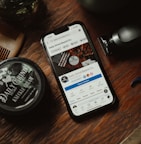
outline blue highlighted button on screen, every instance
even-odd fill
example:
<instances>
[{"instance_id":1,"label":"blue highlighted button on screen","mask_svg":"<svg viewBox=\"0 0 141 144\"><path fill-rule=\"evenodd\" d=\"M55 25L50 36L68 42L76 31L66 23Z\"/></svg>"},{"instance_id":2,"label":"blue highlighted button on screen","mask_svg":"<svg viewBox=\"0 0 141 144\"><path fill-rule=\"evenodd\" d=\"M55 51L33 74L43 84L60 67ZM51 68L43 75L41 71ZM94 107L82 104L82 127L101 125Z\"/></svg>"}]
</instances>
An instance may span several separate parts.
<instances>
[{"instance_id":1,"label":"blue highlighted button on screen","mask_svg":"<svg viewBox=\"0 0 141 144\"><path fill-rule=\"evenodd\" d=\"M79 86L87 83L102 77L102 76L103 75L100 74L96 75L92 77L87 79L74 84L66 87L65 88L66 91L70 90Z\"/></svg>"}]
</instances>

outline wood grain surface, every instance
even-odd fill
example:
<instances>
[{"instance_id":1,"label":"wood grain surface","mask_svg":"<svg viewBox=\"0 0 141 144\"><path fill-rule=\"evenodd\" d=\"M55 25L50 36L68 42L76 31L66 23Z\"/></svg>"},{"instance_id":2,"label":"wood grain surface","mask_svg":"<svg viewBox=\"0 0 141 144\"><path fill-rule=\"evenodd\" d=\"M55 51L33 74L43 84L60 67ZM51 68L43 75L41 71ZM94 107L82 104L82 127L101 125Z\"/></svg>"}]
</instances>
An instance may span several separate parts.
<instances>
[{"instance_id":1,"label":"wood grain surface","mask_svg":"<svg viewBox=\"0 0 141 144\"><path fill-rule=\"evenodd\" d=\"M0 144L118 144L132 132L137 126L141 124L141 85L137 85L135 88L131 88L130 84L134 78L141 75L141 53L128 56L128 51L126 57L107 57L104 53L97 39L101 35L109 33L121 26L126 24L138 22L132 13L131 16L125 7L124 13L120 13L119 15L115 14L116 18L112 15L107 14L99 15L90 13L85 9L75 0L44 0L44 4L47 9L41 9L43 10L33 23L27 28L23 29L25 36L25 40L22 48L18 55L20 57L24 57L30 59L39 65L45 74L48 82L47 86L48 86L44 101L40 105L40 106L31 113L23 117L10 118L0 114ZM63 99L49 64L47 61L46 56L40 43L41 37L46 33L73 21L82 21L86 26L91 36L97 51L102 61L105 70L108 76L119 99L119 104L118 108L103 113L98 115L95 115L79 123L76 122L71 119L68 113Z\"/></svg>"}]
</instances>

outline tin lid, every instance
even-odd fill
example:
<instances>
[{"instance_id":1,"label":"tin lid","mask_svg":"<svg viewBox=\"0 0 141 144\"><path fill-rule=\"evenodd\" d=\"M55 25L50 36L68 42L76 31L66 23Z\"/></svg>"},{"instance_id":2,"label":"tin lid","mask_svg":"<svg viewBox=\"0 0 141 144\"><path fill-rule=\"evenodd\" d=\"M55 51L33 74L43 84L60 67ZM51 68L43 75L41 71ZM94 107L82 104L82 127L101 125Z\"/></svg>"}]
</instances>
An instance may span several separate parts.
<instances>
[{"instance_id":1,"label":"tin lid","mask_svg":"<svg viewBox=\"0 0 141 144\"><path fill-rule=\"evenodd\" d=\"M31 60L24 58L14 57L16 58L11 58L0 62L0 111L6 114L14 115L17 114L22 114L26 113L36 107L42 99L45 92L45 87L46 79L44 74L39 66Z\"/></svg>"}]
</instances>

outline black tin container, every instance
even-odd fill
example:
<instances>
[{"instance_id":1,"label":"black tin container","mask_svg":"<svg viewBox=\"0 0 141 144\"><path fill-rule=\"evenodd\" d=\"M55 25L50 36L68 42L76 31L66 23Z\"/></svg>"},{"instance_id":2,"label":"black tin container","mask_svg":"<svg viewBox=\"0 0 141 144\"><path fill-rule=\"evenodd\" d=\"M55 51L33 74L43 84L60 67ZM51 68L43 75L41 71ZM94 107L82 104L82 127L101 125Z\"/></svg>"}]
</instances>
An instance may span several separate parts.
<instances>
[{"instance_id":1,"label":"black tin container","mask_svg":"<svg viewBox=\"0 0 141 144\"><path fill-rule=\"evenodd\" d=\"M41 101L42 100L45 93L46 82L46 78L40 67L35 63L29 59L16 57L15 58L11 58L0 62L0 111L5 114L12 115L20 115L25 114L34 109Z\"/></svg>"}]
</instances>

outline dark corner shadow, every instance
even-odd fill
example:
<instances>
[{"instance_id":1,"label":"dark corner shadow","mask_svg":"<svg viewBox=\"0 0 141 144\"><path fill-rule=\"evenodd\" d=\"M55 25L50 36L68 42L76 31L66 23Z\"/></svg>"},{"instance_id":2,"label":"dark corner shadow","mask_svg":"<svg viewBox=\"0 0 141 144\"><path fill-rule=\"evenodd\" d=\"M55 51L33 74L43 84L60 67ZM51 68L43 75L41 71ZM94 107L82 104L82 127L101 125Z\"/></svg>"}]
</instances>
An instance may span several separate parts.
<instances>
[{"instance_id":1,"label":"dark corner shadow","mask_svg":"<svg viewBox=\"0 0 141 144\"><path fill-rule=\"evenodd\" d=\"M54 97L50 87L48 83L47 85L46 92L44 97L37 107L33 110L29 112L28 113L23 115L10 116L4 116L8 122L9 122L15 125L16 127L21 128L26 130L35 129L41 126L42 127L48 131L52 128L53 125L55 120L56 120L57 113L59 113L59 104L55 99L55 97Z\"/></svg>"}]
</instances>

